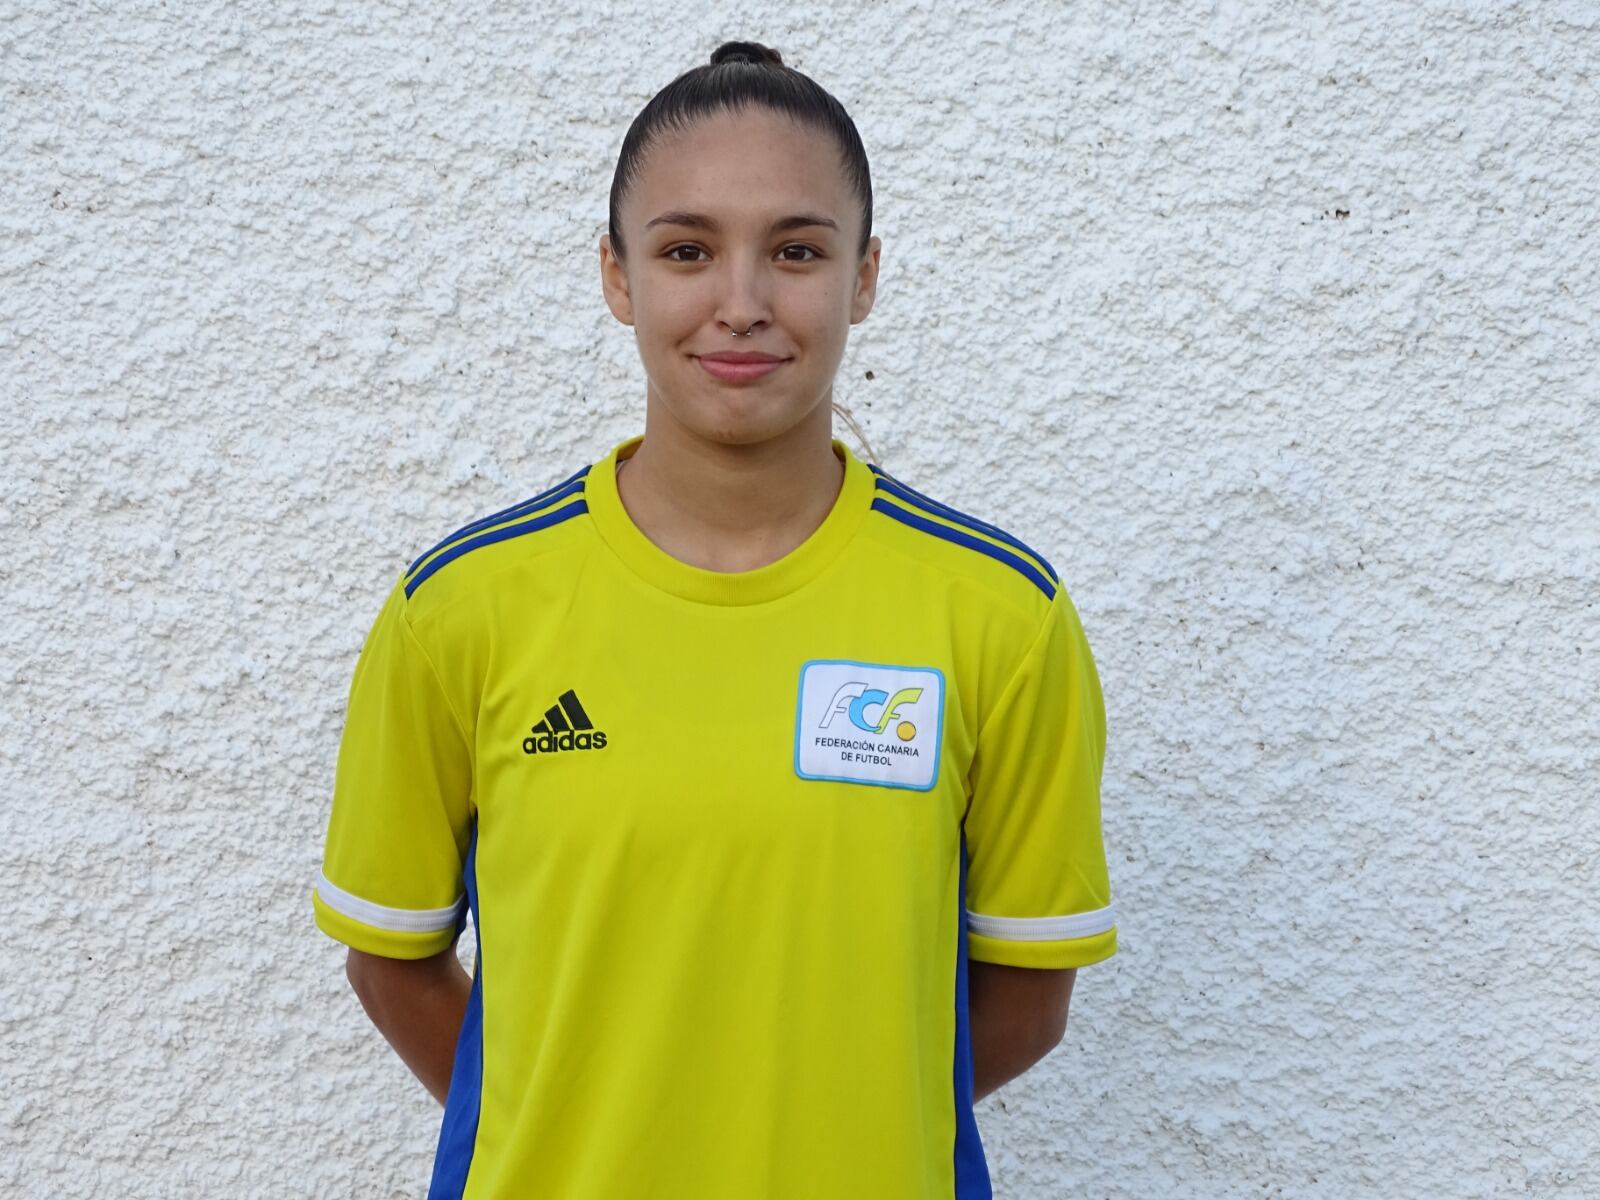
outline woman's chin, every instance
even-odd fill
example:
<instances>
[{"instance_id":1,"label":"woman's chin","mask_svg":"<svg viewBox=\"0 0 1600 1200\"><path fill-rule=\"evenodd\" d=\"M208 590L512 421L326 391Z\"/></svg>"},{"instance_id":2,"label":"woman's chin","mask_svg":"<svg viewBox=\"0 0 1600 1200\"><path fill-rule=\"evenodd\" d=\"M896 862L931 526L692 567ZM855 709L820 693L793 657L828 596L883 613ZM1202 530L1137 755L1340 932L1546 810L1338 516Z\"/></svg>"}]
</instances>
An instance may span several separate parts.
<instances>
[{"instance_id":1,"label":"woman's chin","mask_svg":"<svg viewBox=\"0 0 1600 1200\"><path fill-rule=\"evenodd\" d=\"M715 403L693 405L689 413L678 412L679 421L694 434L708 441L730 445L749 445L768 441L787 432L803 417L755 396L719 397Z\"/></svg>"}]
</instances>

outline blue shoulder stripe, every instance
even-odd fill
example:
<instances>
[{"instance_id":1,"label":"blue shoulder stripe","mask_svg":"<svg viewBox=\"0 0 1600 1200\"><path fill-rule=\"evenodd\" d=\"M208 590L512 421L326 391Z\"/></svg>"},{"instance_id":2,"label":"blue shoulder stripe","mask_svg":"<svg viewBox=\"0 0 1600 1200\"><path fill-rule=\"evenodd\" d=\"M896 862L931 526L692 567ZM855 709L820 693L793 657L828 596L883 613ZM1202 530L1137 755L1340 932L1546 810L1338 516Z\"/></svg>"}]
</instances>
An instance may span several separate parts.
<instances>
[{"instance_id":1,"label":"blue shoulder stripe","mask_svg":"<svg viewBox=\"0 0 1600 1200\"><path fill-rule=\"evenodd\" d=\"M877 477L877 486L907 503L991 536L1029 555L1055 583L1059 583L1059 578L1052 566L1041 554L1000 528L954 509L919 492L891 476L875 465L868 465Z\"/></svg>"},{"instance_id":2,"label":"blue shoulder stripe","mask_svg":"<svg viewBox=\"0 0 1600 1200\"><path fill-rule=\"evenodd\" d=\"M881 498L873 498L871 508L911 527L987 555L1014 568L1038 586L1048 599L1054 600L1055 589L1051 582L1028 561L995 544L944 524L930 520Z\"/></svg>"},{"instance_id":3,"label":"blue shoulder stripe","mask_svg":"<svg viewBox=\"0 0 1600 1200\"><path fill-rule=\"evenodd\" d=\"M570 486L583 479L590 469L590 465L586 465L571 476L537 495L497 512L467 524L448 536L414 560L408 569L408 575L416 570L417 566L434 553L455 541L504 520L512 519L547 503L552 503L573 491L581 490L583 485L579 482L575 488ZM567 487L570 492L562 492Z\"/></svg>"},{"instance_id":4,"label":"blue shoulder stripe","mask_svg":"<svg viewBox=\"0 0 1600 1200\"><path fill-rule=\"evenodd\" d=\"M490 530L459 542L429 561L425 566L406 582L405 589L408 599L421 584L444 565L465 554L482 546L531 533L560 523L588 511L586 500L580 497L563 507L523 522Z\"/></svg>"}]
</instances>

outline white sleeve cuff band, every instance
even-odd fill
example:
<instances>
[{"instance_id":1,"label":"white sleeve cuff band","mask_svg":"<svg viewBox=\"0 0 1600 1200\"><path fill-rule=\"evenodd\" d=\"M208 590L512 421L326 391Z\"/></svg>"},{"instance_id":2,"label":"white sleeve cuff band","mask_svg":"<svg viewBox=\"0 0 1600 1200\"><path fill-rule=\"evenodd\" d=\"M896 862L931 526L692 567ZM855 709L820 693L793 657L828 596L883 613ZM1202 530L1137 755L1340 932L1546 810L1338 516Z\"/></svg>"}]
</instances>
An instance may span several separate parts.
<instances>
[{"instance_id":1,"label":"white sleeve cuff band","mask_svg":"<svg viewBox=\"0 0 1600 1200\"><path fill-rule=\"evenodd\" d=\"M971 932L996 939L1020 941L1044 941L1085 937L1107 932L1115 928L1114 905L1110 904L1102 908L1070 915L1033 918L990 916L967 911L967 924Z\"/></svg>"},{"instance_id":2,"label":"white sleeve cuff band","mask_svg":"<svg viewBox=\"0 0 1600 1200\"><path fill-rule=\"evenodd\" d=\"M340 914L367 925L394 932L434 932L453 927L458 918L465 900L464 895L450 906L432 909L402 909L376 904L345 891L332 884L324 874L318 879L315 891L323 903Z\"/></svg>"}]
</instances>

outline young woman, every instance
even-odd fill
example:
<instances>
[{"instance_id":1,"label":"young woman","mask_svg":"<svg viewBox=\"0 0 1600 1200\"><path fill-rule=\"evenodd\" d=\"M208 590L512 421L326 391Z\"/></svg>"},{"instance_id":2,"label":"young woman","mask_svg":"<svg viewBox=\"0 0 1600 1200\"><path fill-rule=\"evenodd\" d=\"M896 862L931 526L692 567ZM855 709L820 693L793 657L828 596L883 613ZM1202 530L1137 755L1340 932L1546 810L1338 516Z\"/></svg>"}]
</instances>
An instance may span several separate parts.
<instances>
[{"instance_id":1,"label":"young woman","mask_svg":"<svg viewBox=\"0 0 1600 1200\"><path fill-rule=\"evenodd\" d=\"M1072 603L1047 560L1005 531L931 499L832 438L832 387L850 329L871 311L879 267L867 160L852 120L832 96L758 43L729 42L652 98L624 139L599 260L606 304L635 334L646 377L644 430L530 499L466 525L415 558L394 584L355 666L315 914L320 928L349 946L348 975L370 1018L445 1108L429 1196L544 1200L971 1200L991 1193L972 1103L1044 1056L1062 1038L1075 969L1113 955L1117 941L1098 813L1105 716L1095 668ZM469 911L479 945L470 979L453 951Z\"/></svg>"}]
</instances>

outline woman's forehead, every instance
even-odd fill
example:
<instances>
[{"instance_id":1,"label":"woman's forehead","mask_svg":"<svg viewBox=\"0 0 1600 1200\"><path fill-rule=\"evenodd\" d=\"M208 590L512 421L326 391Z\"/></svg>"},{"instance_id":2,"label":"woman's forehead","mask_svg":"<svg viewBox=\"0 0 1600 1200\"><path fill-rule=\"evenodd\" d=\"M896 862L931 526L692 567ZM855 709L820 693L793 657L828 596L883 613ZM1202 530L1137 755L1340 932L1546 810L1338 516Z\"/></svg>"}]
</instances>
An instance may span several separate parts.
<instances>
[{"instance_id":1,"label":"woman's forehead","mask_svg":"<svg viewBox=\"0 0 1600 1200\"><path fill-rule=\"evenodd\" d=\"M756 225L765 231L772 223L799 214L818 214L842 226L848 213L849 190L838 151L825 132L807 127L778 114L753 112L707 117L663 140L647 153L635 190L636 212L645 224L668 212L697 214L709 218L713 225Z\"/></svg>"}]
</instances>

